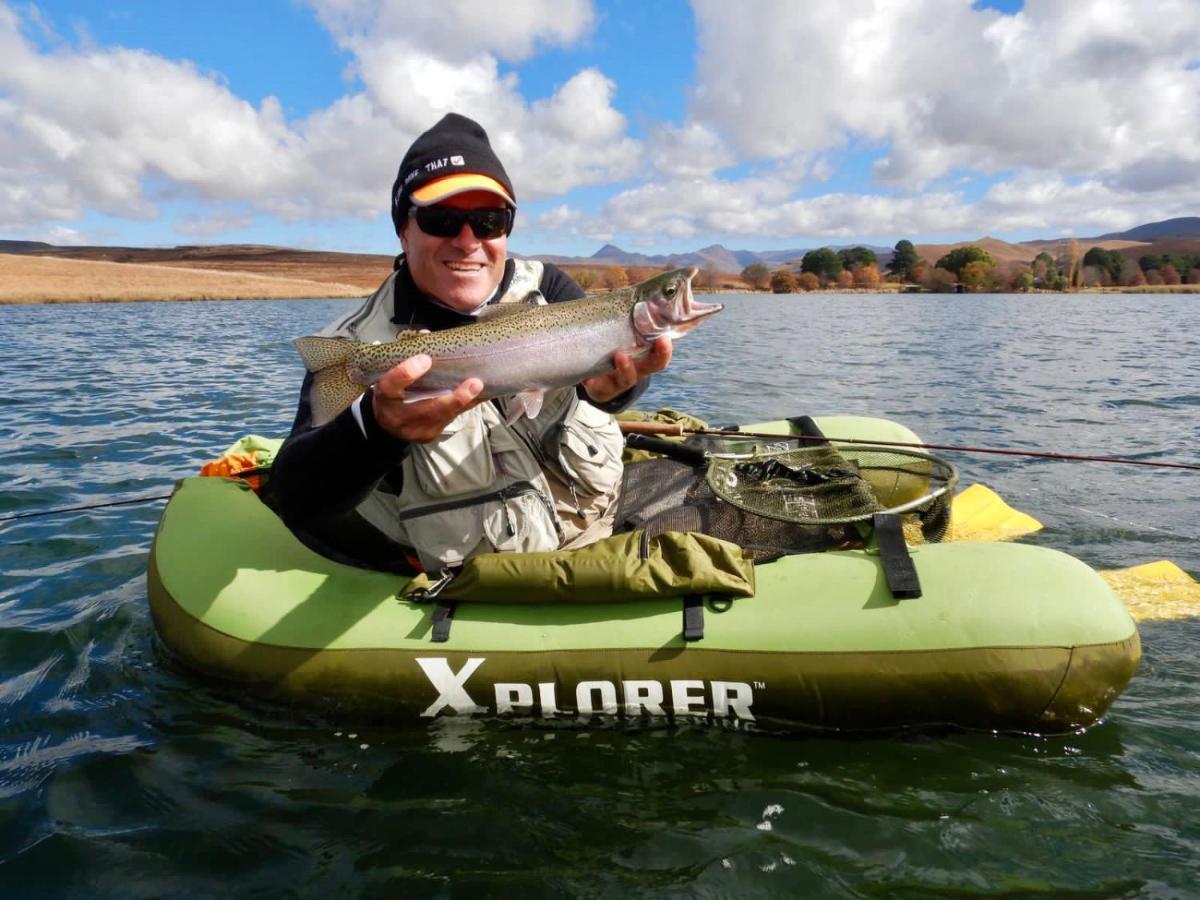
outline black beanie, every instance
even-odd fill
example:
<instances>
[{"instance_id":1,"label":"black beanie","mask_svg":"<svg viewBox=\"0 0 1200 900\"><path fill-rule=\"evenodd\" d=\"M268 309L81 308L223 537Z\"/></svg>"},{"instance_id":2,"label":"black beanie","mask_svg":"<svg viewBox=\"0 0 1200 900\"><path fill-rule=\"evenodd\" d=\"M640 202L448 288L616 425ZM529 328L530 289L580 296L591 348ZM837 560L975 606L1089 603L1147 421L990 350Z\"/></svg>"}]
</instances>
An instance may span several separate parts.
<instances>
[{"instance_id":1,"label":"black beanie","mask_svg":"<svg viewBox=\"0 0 1200 900\"><path fill-rule=\"evenodd\" d=\"M402 160L392 190L392 216L395 229L398 236L411 206L426 206L468 190L482 190L494 192L515 208L515 195L510 179L492 149L485 131L477 122L456 113L449 113L415 140Z\"/></svg>"}]
</instances>

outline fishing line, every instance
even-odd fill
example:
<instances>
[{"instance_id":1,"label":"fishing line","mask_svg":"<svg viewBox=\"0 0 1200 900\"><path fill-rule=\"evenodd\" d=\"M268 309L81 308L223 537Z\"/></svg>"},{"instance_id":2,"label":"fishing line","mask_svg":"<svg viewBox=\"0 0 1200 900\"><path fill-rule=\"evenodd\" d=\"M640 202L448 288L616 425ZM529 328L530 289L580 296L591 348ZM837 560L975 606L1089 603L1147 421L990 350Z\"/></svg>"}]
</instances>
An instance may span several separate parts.
<instances>
[{"instance_id":1,"label":"fishing line","mask_svg":"<svg viewBox=\"0 0 1200 900\"><path fill-rule=\"evenodd\" d=\"M105 508L166 500L172 496L168 494L102 503L27 512L0 516L0 523L21 519L41 517L72 512L88 511Z\"/></svg>"},{"instance_id":2,"label":"fishing line","mask_svg":"<svg viewBox=\"0 0 1200 900\"><path fill-rule=\"evenodd\" d=\"M43 517L58 514L73 512L89 511L106 508L167 500L171 498L172 494L164 494L109 502L26 512L0 516L0 523L21 519ZM257 467L232 473L228 477L246 479L262 474L266 471L266 467Z\"/></svg>"},{"instance_id":3,"label":"fishing line","mask_svg":"<svg viewBox=\"0 0 1200 900\"><path fill-rule=\"evenodd\" d=\"M1038 458L1066 461L1093 462L1200 471L1200 464L1132 459L1124 457L1099 456L1041 451L911 442L844 438L795 434L771 434L720 429L691 428L663 423L645 422L619 422L620 428L625 434L646 434L679 436L694 434L738 438L766 439L775 441L790 440L908 448Z\"/></svg>"}]
</instances>

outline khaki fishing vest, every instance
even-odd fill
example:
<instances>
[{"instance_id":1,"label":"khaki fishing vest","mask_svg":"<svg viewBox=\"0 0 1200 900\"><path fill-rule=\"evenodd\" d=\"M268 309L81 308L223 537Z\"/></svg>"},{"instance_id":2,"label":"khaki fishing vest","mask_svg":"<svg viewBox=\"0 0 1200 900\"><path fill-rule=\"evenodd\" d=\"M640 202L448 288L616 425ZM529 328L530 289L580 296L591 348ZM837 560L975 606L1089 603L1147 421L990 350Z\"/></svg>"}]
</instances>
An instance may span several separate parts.
<instances>
[{"instance_id":1,"label":"khaki fishing vest","mask_svg":"<svg viewBox=\"0 0 1200 900\"><path fill-rule=\"evenodd\" d=\"M414 443L402 464L403 488L398 496L381 483L357 508L359 514L390 539L415 551L427 572L455 566L478 553L500 551L533 552L580 546L611 534L612 518L622 473L623 438L612 416L579 399L573 386L547 392L541 412L535 419L520 418L509 426L506 397L483 403L455 418L437 440L423 444ZM387 343L410 326L393 323L395 272L361 308L321 331L320 336ZM539 288L544 266L538 261L514 260L515 273L500 303L547 303Z\"/></svg>"}]
</instances>

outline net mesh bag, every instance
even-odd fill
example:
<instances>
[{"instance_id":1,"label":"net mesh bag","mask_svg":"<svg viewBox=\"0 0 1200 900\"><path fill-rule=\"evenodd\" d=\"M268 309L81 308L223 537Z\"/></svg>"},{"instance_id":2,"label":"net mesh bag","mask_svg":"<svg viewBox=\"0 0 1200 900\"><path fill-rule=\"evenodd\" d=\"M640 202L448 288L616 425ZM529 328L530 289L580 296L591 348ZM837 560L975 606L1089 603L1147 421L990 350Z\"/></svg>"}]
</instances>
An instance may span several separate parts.
<instances>
[{"instance_id":1,"label":"net mesh bag","mask_svg":"<svg viewBox=\"0 0 1200 900\"><path fill-rule=\"evenodd\" d=\"M687 441L710 453L706 467L697 467L662 458L627 466L617 519L618 529L645 528L651 535L667 531L699 531L739 544L758 560L787 554L864 546L875 513L899 513L909 542L936 542L944 539L949 523L949 509L957 474L952 464L915 450L816 443L798 447L787 439L770 443L706 437Z\"/></svg>"}]
</instances>

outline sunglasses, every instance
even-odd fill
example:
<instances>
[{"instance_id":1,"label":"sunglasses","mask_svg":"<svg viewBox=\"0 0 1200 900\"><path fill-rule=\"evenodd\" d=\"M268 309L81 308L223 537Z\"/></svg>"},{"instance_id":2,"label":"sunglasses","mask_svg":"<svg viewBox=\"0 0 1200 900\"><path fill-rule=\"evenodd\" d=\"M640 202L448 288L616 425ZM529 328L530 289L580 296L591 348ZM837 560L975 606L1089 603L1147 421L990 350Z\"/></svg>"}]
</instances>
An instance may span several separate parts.
<instances>
[{"instance_id":1,"label":"sunglasses","mask_svg":"<svg viewBox=\"0 0 1200 900\"><path fill-rule=\"evenodd\" d=\"M495 239L510 233L513 226L515 211L509 207L465 209L440 205L424 207L415 207L415 218L420 230L431 236L446 238L456 237L461 231L464 224L469 224L473 235L480 240Z\"/></svg>"}]
</instances>

